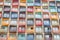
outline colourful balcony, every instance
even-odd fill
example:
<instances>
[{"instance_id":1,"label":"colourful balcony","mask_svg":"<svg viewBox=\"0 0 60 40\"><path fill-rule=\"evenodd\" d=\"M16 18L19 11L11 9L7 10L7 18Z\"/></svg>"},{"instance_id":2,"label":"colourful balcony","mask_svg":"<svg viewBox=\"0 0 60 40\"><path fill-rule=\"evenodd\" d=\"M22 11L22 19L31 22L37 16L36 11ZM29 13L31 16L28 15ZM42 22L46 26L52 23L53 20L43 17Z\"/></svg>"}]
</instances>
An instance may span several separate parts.
<instances>
[{"instance_id":1,"label":"colourful balcony","mask_svg":"<svg viewBox=\"0 0 60 40\"><path fill-rule=\"evenodd\" d=\"M2 26L0 30L0 33L7 33L8 31L8 27L6 26Z\"/></svg>"},{"instance_id":2,"label":"colourful balcony","mask_svg":"<svg viewBox=\"0 0 60 40\"><path fill-rule=\"evenodd\" d=\"M10 34L10 37L9 35L8 40L17 40L17 38L15 34Z\"/></svg>"},{"instance_id":3,"label":"colourful balcony","mask_svg":"<svg viewBox=\"0 0 60 40\"><path fill-rule=\"evenodd\" d=\"M32 19L28 19L27 22L28 27L29 26L33 26L34 24L34 20Z\"/></svg>"},{"instance_id":4,"label":"colourful balcony","mask_svg":"<svg viewBox=\"0 0 60 40\"><path fill-rule=\"evenodd\" d=\"M21 26L23 27L18 27L18 32L21 33L25 33L25 29L26 31L25 27Z\"/></svg>"},{"instance_id":5,"label":"colourful balcony","mask_svg":"<svg viewBox=\"0 0 60 40\"><path fill-rule=\"evenodd\" d=\"M26 40L25 34L18 34L18 40Z\"/></svg>"},{"instance_id":6,"label":"colourful balcony","mask_svg":"<svg viewBox=\"0 0 60 40\"><path fill-rule=\"evenodd\" d=\"M34 33L34 28L32 27L28 27L26 31L28 33Z\"/></svg>"},{"instance_id":7,"label":"colourful balcony","mask_svg":"<svg viewBox=\"0 0 60 40\"><path fill-rule=\"evenodd\" d=\"M42 26L42 20L35 20L36 22L35 21L36 26Z\"/></svg>"},{"instance_id":8,"label":"colourful balcony","mask_svg":"<svg viewBox=\"0 0 60 40\"><path fill-rule=\"evenodd\" d=\"M18 5L12 5L12 8L17 8L18 10Z\"/></svg>"},{"instance_id":9,"label":"colourful balcony","mask_svg":"<svg viewBox=\"0 0 60 40\"><path fill-rule=\"evenodd\" d=\"M17 27L15 26L10 26L9 28L9 32L14 33L18 32L17 31Z\"/></svg>"},{"instance_id":10,"label":"colourful balcony","mask_svg":"<svg viewBox=\"0 0 60 40\"><path fill-rule=\"evenodd\" d=\"M4 6L4 11L10 11L10 6Z\"/></svg>"},{"instance_id":11,"label":"colourful balcony","mask_svg":"<svg viewBox=\"0 0 60 40\"><path fill-rule=\"evenodd\" d=\"M43 15L44 20L45 19L49 19L50 17L49 13L48 12L44 12Z\"/></svg>"},{"instance_id":12,"label":"colourful balcony","mask_svg":"<svg viewBox=\"0 0 60 40\"><path fill-rule=\"evenodd\" d=\"M30 13L28 13L27 16L27 18L34 18L34 14Z\"/></svg>"},{"instance_id":13,"label":"colourful balcony","mask_svg":"<svg viewBox=\"0 0 60 40\"><path fill-rule=\"evenodd\" d=\"M20 1L16 0L12 0L12 5L18 5L18 2Z\"/></svg>"},{"instance_id":14,"label":"colourful balcony","mask_svg":"<svg viewBox=\"0 0 60 40\"><path fill-rule=\"evenodd\" d=\"M26 20L21 20L23 19L19 20L18 24L21 25L26 25Z\"/></svg>"},{"instance_id":15,"label":"colourful balcony","mask_svg":"<svg viewBox=\"0 0 60 40\"><path fill-rule=\"evenodd\" d=\"M43 33L42 27L36 27L35 29L36 33Z\"/></svg>"},{"instance_id":16,"label":"colourful balcony","mask_svg":"<svg viewBox=\"0 0 60 40\"><path fill-rule=\"evenodd\" d=\"M18 9L22 12L25 12L26 11L26 7L24 6L20 6L20 9Z\"/></svg>"},{"instance_id":17,"label":"colourful balcony","mask_svg":"<svg viewBox=\"0 0 60 40\"><path fill-rule=\"evenodd\" d=\"M9 25L9 19L3 19L2 21L2 25Z\"/></svg>"},{"instance_id":18,"label":"colourful balcony","mask_svg":"<svg viewBox=\"0 0 60 40\"><path fill-rule=\"evenodd\" d=\"M26 14L24 13L20 13L19 16L19 18L26 18Z\"/></svg>"},{"instance_id":19,"label":"colourful balcony","mask_svg":"<svg viewBox=\"0 0 60 40\"><path fill-rule=\"evenodd\" d=\"M3 18L5 18L9 19L10 18L10 14L6 13L3 13Z\"/></svg>"},{"instance_id":20,"label":"colourful balcony","mask_svg":"<svg viewBox=\"0 0 60 40\"><path fill-rule=\"evenodd\" d=\"M43 40L43 36L39 34L36 34L36 38L34 39L39 40Z\"/></svg>"},{"instance_id":21,"label":"colourful balcony","mask_svg":"<svg viewBox=\"0 0 60 40\"><path fill-rule=\"evenodd\" d=\"M1 34L0 36L0 40L7 40L7 35L5 34Z\"/></svg>"},{"instance_id":22,"label":"colourful balcony","mask_svg":"<svg viewBox=\"0 0 60 40\"><path fill-rule=\"evenodd\" d=\"M51 19L57 19L59 17L56 15L51 15Z\"/></svg>"},{"instance_id":23,"label":"colourful balcony","mask_svg":"<svg viewBox=\"0 0 60 40\"><path fill-rule=\"evenodd\" d=\"M10 25L17 25L17 20L11 20L10 23Z\"/></svg>"},{"instance_id":24,"label":"colourful balcony","mask_svg":"<svg viewBox=\"0 0 60 40\"><path fill-rule=\"evenodd\" d=\"M11 3L11 0L4 0L4 5L8 5L7 6L9 5L10 7Z\"/></svg>"},{"instance_id":25,"label":"colourful balcony","mask_svg":"<svg viewBox=\"0 0 60 40\"><path fill-rule=\"evenodd\" d=\"M34 40L34 35L32 34L28 34L27 36L27 40Z\"/></svg>"},{"instance_id":26,"label":"colourful balcony","mask_svg":"<svg viewBox=\"0 0 60 40\"><path fill-rule=\"evenodd\" d=\"M20 6L26 6L26 0L20 0Z\"/></svg>"},{"instance_id":27,"label":"colourful balcony","mask_svg":"<svg viewBox=\"0 0 60 40\"><path fill-rule=\"evenodd\" d=\"M17 19L18 17L18 13L17 15L18 10L17 12L12 12L11 15L12 20L13 19ZM16 9L15 8L15 10L16 10Z\"/></svg>"},{"instance_id":28,"label":"colourful balcony","mask_svg":"<svg viewBox=\"0 0 60 40\"><path fill-rule=\"evenodd\" d=\"M53 36L53 40L60 40L60 35L58 34L54 34Z\"/></svg>"},{"instance_id":29,"label":"colourful balcony","mask_svg":"<svg viewBox=\"0 0 60 40\"><path fill-rule=\"evenodd\" d=\"M35 15L36 20L37 19L41 19L42 17L42 13L40 12L36 12Z\"/></svg>"},{"instance_id":30,"label":"colourful balcony","mask_svg":"<svg viewBox=\"0 0 60 40\"><path fill-rule=\"evenodd\" d=\"M33 12L34 9L33 6L29 6L28 5L27 12Z\"/></svg>"},{"instance_id":31,"label":"colourful balcony","mask_svg":"<svg viewBox=\"0 0 60 40\"><path fill-rule=\"evenodd\" d=\"M49 6L44 6L43 4L42 9L46 12L49 12L48 7ZM45 10L46 10L47 11L45 11Z\"/></svg>"},{"instance_id":32,"label":"colourful balcony","mask_svg":"<svg viewBox=\"0 0 60 40\"><path fill-rule=\"evenodd\" d=\"M44 2L43 1L42 6L44 6L44 7L49 5L48 2Z\"/></svg>"},{"instance_id":33,"label":"colourful balcony","mask_svg":"<svg viewBox=\"0 0 60 40\"><path fill-rule=\"evenodd\" d=\"M35 4L33 5L37 6L40 6L41 4L41 0L35 0L34 2Z\"/></svg>"},{"instance_id":34,"label":"colourful balcony","mask_svg":"<svg viewBox=\"0 0 60 40\"><path fill-rule=\"evenodd\" d=\"M41 7L35 7L35 12L41 12Z\"/></svg>"},{"instance_id":35,"label":"colourful balcony","mask_svg":"<svg viewBox=\"0 0 60 40\"><path fill-rule=\"evenodd\" d=\"M49 9L51 13L56 12L57 12L57 8L54 6L50 6Z\"/></svg>"},{"instance_id":36,"label":"colourful balcony","mask_svg":"<svg viewBox=\"0 0 60 40\"><path fill-rule=\"evenodd\" d=\"M50 26L50 20L44 20L43 22L44 26Z\"/></svg>"},{"instance_id":37,"label":"colourful balcony","mask_svg":"<svg viewBox=\"0 0 60 40\"><path fill-rule=\"evenodd\" d=\"M59 27L52 27L52 32L55 33L59 33L60 31Z\"/></svg>"},{"instance_id":38,"label":"colourful balcony","mask_svg":"<svg viewBox=\"0 0 60 40\"><path fill-rule=\"evenodd\" d=\"M11 11L14 12L18 12L18 8L12 8Z\"/></svg>"},{"instance_id":39,"label":"colourful balcony","mask_svg":"<svg viewBox=\"0 0 60 40\"><path fill-rule=\"evenodd\" d=\"M59 24L57 20L52 20L51 24L52 22L52 26L58 26L58 24Z\"/></svg>"},{"instance_id":40,"label":"colourful balcony","mask_svg":"<svg viewBox=\"0 0 60 40\"><path fill-rule=\"evenodd\" d=\"M45 35L44 39L47 40L52 40L52 35L50 34L46 35Z\"/></svg>"},{"instance_id":41,"label":"colourful balcony","mask_svg":"<svg viewBox=\"0 0 60 40\"><path fill-rule=\"evenodd\" d=\"M45 27L44 30L45 33L51 33L51 27Z\"/></svg>"},{"instance_id":42,"label":"colourful balcony","mask_svg":"<svg viewBox=\"0 0 60 40\"><path fill-rule=\"evenodd\" d=\"M55 1L50 1L49 4L49 6L55 6Z\"/></svg>"}]
</instances>

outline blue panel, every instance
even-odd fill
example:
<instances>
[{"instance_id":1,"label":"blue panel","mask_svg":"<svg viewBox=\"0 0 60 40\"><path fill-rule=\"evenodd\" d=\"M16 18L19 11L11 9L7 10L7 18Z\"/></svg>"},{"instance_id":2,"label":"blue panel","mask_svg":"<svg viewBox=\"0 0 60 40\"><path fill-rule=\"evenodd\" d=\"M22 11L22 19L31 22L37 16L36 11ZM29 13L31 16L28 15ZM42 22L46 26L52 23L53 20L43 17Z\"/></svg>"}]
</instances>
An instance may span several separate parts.
<instances>
[{"instance_id":1,"label":"blue panel","mask_svg":"<svg viewBox=\"0 0 60 40\"><path fill-rule=\"evenodd\" d=\"M18 18L18 14L13 12L11 14L11 18Z\"/></svg>"},{"instance_id":2,"label":"blue panel","mask_svg":"<svg viewBox=\"0 0 60 40\"><path fill-rule=\"evenodd\" d=\"M34 40L34 35L27 35L27 40Z\"/></svg>"},{"instance_id":3,"label":"blue panel","mask_svg":"<svg viewBox=\"0 0 60 40\"><path fill-rule=\"evenodd\" d=\"M27 3L27 6L34 6L34 3Z\"/></svg>"},{"instance_id":4,"label":"blue panel","mask_svg":"<svg viewBox=\"0 0 60 40\"><path fill-rule=\"evenodd\" d=\"M49 20L45 20L43 21L44 25L45 26L50 26L50 21Z\"/></svg>"}]
</instances>

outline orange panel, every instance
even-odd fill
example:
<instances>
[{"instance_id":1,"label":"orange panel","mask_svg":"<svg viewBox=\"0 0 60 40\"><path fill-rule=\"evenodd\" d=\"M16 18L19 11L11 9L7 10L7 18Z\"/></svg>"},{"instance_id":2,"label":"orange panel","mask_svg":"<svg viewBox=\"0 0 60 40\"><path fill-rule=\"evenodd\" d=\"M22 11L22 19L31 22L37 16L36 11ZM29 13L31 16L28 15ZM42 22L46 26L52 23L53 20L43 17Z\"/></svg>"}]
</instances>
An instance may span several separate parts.
<instances>
[{"instance_id":1,"label":"orange panel","mask_svg":"<svg viewBox=\"0 0 60 40\"><path fill-rule=\"evenodd\" d=\"M26 3L26 0L19 0L21 1L19 2Z\"/></svg>"},{"instance_id":2,"label":"orange panel","mask_svg":"<svg viewBox=\"0 0 60 40\"><path fill-rule=\"evenodd\" d=\"M3 0L0 0L0 2L3 2Z\"/></svg>"},{"instance_id":3,"label":"orange panel","mask_svg":"<svg viewBox=\"0 0 60 40\"><path fill-rule=\"evenodd\" d=\"M15 38L8 38L8 40L18 40Z\"/></svg>"}]
</instances>

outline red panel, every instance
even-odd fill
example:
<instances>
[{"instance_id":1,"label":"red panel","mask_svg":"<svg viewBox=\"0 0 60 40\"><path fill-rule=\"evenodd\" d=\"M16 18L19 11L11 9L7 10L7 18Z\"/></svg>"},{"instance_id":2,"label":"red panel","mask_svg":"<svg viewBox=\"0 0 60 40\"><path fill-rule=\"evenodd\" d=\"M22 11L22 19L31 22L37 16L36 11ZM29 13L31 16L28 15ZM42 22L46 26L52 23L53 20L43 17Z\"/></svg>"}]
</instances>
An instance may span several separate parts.
<instances>
[{"instance_id":1,"label":"red panel","mask_svg":"<svg viewBox=\"0 0 60 40\"><path fill-rule=\"evenodd\" d=\"M12 5L12 8L18 8L18 5Z\"/></svg>"},{"instance_id":2,"label":"red panel","mask_svg":"<svg viewBox=\"0 0 60 40\"><path fill-rule=\"evenodd\" d=\"M19 26L18 31L20 33L25 33L25 26L24 28L23 26L24 29L23 30L21 29L22 27L21 28Z\"/></svg>"},{"instance_id":3,"label":"red panel","mask_svg":"<svg viewBox=\"0 0 60 40\"><path fill-rule=\"evenodd\" d=\"M27 9L28 12L33 12L34 9L33 6L29 6Z\"/></svg>"},{"instance_id":4,"label":"red panel","mask_svg":"<svg viewBox=\"0 0 60 40\"><path fill-rule=\"evenodd\" d=\"M13 2L18 2L18 0L13 0Z\"/></svg>"},{"instance_id":5,"label":"red panel","mask_svg":"<svg viewBox=\"0 0 60 40\"><path fill-rule=\"evenodd\" d=\"M39 22L35 22L36 26L42 26L42 21L40 20Z\"/></svg>"},{"instance_id":6,"label":"red panel","mask_svg":"<svg viewBox=\"0 0 60 40\"><path fill-rule=\"evenodd\" d=\"M42 2L48 2L48 0L42 0Z\"/></svg>"}]
</instances>

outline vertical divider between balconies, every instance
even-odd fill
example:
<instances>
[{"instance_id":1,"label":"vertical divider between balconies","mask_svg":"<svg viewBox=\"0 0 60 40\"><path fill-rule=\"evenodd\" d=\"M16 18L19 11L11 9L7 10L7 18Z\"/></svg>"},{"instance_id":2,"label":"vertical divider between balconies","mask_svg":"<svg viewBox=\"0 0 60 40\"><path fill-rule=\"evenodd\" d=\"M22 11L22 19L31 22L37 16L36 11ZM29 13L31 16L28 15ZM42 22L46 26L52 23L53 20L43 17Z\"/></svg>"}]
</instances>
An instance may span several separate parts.
<instances>
[{"instance_id":1,"label":"vertical divider between balconies","mask_svg":"<svg viewBox=\"0 0 60 40\"><path fill-rule=\"evenodd\" d=\"M26 39L27 40L27 0L26 1L26 29L25 33Z\"/></svg>"},{"instance_id":2,"label":"vertical divider between balconies","mask_svg":"<svg viewBox=\"0 0 60 40\"><path fill-rule=\"evenodd\" d=\"M43 34L43 40L44 40L44 26L43 21L44 21L42 16L42 23L43 31L42 36ZM43 1L41 1L41 12L43 17L43 7L42 9L43 6L42 5Z\"/></svg>"},{"instance_id":3,"label":"vertical divider between balconies","mask_svg":"<svg viewBox=\"0 0 60 40\"><path fill-rule=\"evenodd\" d=\"M34 20L34 28L33 26L34 31L34 40L37 40L35 38L36 37L36 33L35 30L36 32L35 20L35 7L34 3L35 5L35 0L33 0L33 8L34 12L33 10Z\"/></svg>"},{"instance_id":4,"label":"vertical divider between balconies","mask_svg":"<svg viewBox=\"0 0 60 40\"><path fill-rule=\"evenodd\" d=\"M19 6L20 0L18 0L18 13L17 24L17 40L18 40L18 32L19 22L18 24L19 20L19 8L20 4Z\"/></svg>"}]
</instances>

